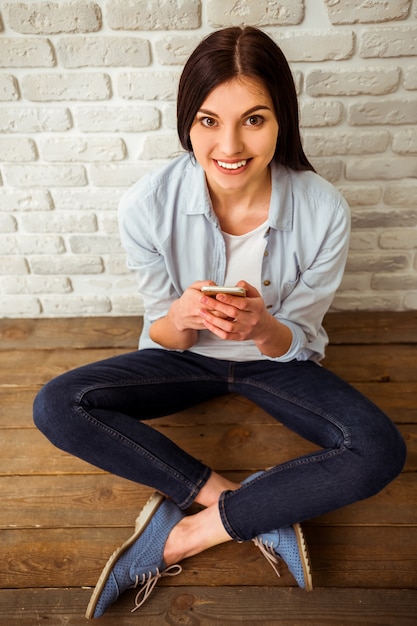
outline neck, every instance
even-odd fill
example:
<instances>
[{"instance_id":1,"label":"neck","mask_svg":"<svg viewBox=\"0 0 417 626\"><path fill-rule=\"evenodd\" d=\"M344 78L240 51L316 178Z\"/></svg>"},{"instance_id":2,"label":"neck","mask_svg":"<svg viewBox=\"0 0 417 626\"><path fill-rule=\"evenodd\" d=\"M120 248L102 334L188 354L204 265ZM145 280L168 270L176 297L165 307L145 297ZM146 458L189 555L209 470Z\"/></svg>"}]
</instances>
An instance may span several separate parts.
<instances>
[{"instance_id":1,"label":"neck","mask_svg":"<svg viewBox=\"0 0 417 626\"><path fill-rule=\"evenodd\" d=\"M245 187L234 189L225 189L217 185L213 185L207 180L209 192L213 207L215 212L221 212L238 210L240 212L250 212L255 208L264 205L269 206L271 191L271 174L269 169L267 169L263 178L250 183Z\"/></svg>"},{"instance_id":2,"label":"neck","mask_svg":"<svg viewBox=\"0 0 417 626\"><path fill-rule=\"evenodd\" d=\"M213 209L219 221L222 230L233 235L241 235L253 230L266 221L269 213L270 195L271 194L270 185L265 185L265 188L257 194L239 194L235 192L223 195L218 195L211 190L210 193Z\"/></svg>"}]
</instances>

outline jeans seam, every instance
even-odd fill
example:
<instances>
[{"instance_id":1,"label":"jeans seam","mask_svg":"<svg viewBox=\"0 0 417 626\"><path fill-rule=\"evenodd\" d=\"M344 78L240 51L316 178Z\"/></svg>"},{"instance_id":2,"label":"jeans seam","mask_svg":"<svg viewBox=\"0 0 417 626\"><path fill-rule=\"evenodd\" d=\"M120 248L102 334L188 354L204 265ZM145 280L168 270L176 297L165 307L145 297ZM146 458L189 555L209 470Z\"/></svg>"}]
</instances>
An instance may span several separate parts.
<instances>
[{"instance_id":1,"label":"jeans seam","mask_svg":"<svg viewBox=\"0 0 417 626\"><path fill-rule=\"evenodd\" d=\"M81 402L84 396L91 391L96 391L101 389L105 389L136 386L160 384L162 382L157 378L152 379L142 379L139 381L136 379L132 379L127 381L108 383L100 383L83 388L79 392L75 397L77 402ZM173 383L196 382L201 381L224 382L228 382L222 377L207 377L199 376L193 377L188 376L181 378L176 377L170 378L164 378L164 383Z\"/></svg>"},{"instance_id":2,"label":"jeans seam","mask_svg":"<svg viewBox=\"0 0 417 626\"><path fill-rule=\"evenodd\" d=\"M85 419L96 427L121 443L130 449L139 451L143 456L148 458L152 462L159 466L163 471L167 471L174 477L183 481L183 476L176 471L172 466L169 466L160 459L141 446L137 443L127 437L119 431L104 424L86 411L82 406L78 405L78 410L80 414ZM205 481L200 479L199 485L191 485L192 490L190 496L182 503L177 503L180 508L185 508L194 500L194 494L198 493L202 485Z\"/></svg>"},{"instance_id":3,"label":"jeans seam","mask_svg":"<svg viewBox=\"0 0 417 626\"><path fill-rule=\"evenodd\" d=\"M340 430L343 436L344 446L349 449L351 446L351 433L339 420L328 413L319 410L314 406L306 402L300 401L299 399L282 392L279 393L274 389L265 384L261 384L256 381L250 380L241 381L241 384L245 385L245 384L267 392L271 395L307 410L324 419Z\"/></svg>"}]
</instances>

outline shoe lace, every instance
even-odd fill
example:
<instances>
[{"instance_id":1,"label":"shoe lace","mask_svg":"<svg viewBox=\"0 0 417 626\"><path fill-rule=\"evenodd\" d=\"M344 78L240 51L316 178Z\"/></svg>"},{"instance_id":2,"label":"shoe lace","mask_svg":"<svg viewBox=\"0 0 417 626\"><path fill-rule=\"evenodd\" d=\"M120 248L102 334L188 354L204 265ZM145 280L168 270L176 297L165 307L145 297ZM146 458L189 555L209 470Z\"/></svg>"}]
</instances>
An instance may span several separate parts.
<instances>
[{"instance_id":1,"label":"shoe lace","mask_svg":"<svg viewBox=\"0 0 417 626\"><path fill-rule=\"evenodd\" d=\"M159 568L156 568L156 573L154 574L150 571L147 575L142 573L142 577L136 576L136 580L133 586L134 587L142 586L135 598L135 605L131 612L134 612L144 604L152 592L156 584L160 578L168 576L175 576L181 573L182 567L178 564L174 564L165 569L164 571L160 572Z\"/></svg>"},{"instance_id":2,"label":"shoe lace","mask_svg":"<svg viewBox=\"0 0 417 626\"><path fill-rule=\"evenodd\" d=\"M280 574L278 570L279 560L273 548L273 543L263 542L259 537L255 537L252 541L260 550L263 555L269 563L274 570L279 579L280 578Z\"/></svg>"}]
</instances>

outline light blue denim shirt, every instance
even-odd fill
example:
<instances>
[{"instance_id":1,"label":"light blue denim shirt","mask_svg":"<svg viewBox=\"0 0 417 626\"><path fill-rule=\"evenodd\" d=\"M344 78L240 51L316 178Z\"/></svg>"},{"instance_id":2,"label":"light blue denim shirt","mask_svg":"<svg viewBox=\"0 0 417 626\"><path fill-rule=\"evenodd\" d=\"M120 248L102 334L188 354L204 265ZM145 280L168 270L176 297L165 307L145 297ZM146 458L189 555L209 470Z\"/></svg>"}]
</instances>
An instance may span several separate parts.
<instances>
[{"instance_id":1,"label":"light blue denim shirt","mask_svg":"<svg viewBox=\"0 0 417 626\"><path fill-rule=\"evenodd\" d=\"M348 251L350 224L349 208L340 193L329 183L313 172L297 172L272 163L272 188L261 273L263 299L270 313L291 329L293 338L291 347L286 354L273 360L285 362L293 359L318 361L323 357L328 338L322 322L342 278ZM127 253L128 267L136 273L140 293L144 302L144 325L139 344L140 348L162 348L149 338L149 328L153 321L166 315L170 306L195 280L211 280L220 285L224 284L226 265L226 249L220 226L212 208L203 169L186 154L141 179L120 199L119 212L121 239ZM242 342L223 342L228 344L228 356L231 360L266 359L251 342L246 356L242 356ZM198 352L198 342L191 350Z\"/></svg>"}]
</instances>

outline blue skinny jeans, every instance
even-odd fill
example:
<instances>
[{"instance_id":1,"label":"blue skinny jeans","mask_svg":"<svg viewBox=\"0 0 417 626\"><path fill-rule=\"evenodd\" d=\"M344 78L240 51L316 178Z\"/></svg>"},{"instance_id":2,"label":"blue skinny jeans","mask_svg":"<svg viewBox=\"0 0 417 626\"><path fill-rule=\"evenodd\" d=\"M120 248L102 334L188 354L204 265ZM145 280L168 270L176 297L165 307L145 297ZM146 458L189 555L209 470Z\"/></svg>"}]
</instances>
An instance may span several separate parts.
<instances>
[{"instance_id":1,"label":"blue skinny jeans","mask_svg":"<svg viewBox=\"0 0 417 626\"><path fill-rule=\"evenodd\" d=\"M188 508L210 476L212 470L143 421L174 413L217 396L234 393L247 397L295 433L319 446L321 450L279 464L235 491L226 491L220 496L219 509L225 529L234 540L247 541L263 532L301 522L376 494L399 474L405 462L406 452L404 441L392 421L372 403L352 387L328 370L312 362L279 363L267 360L244 362L224 361L187 352L147 349L129 353L84 366L59 376L44 386L34 401L34 418L36 425L54 445L106 471L154 488L168 496L183 509Z\"/></svg>"}]
</instances>

